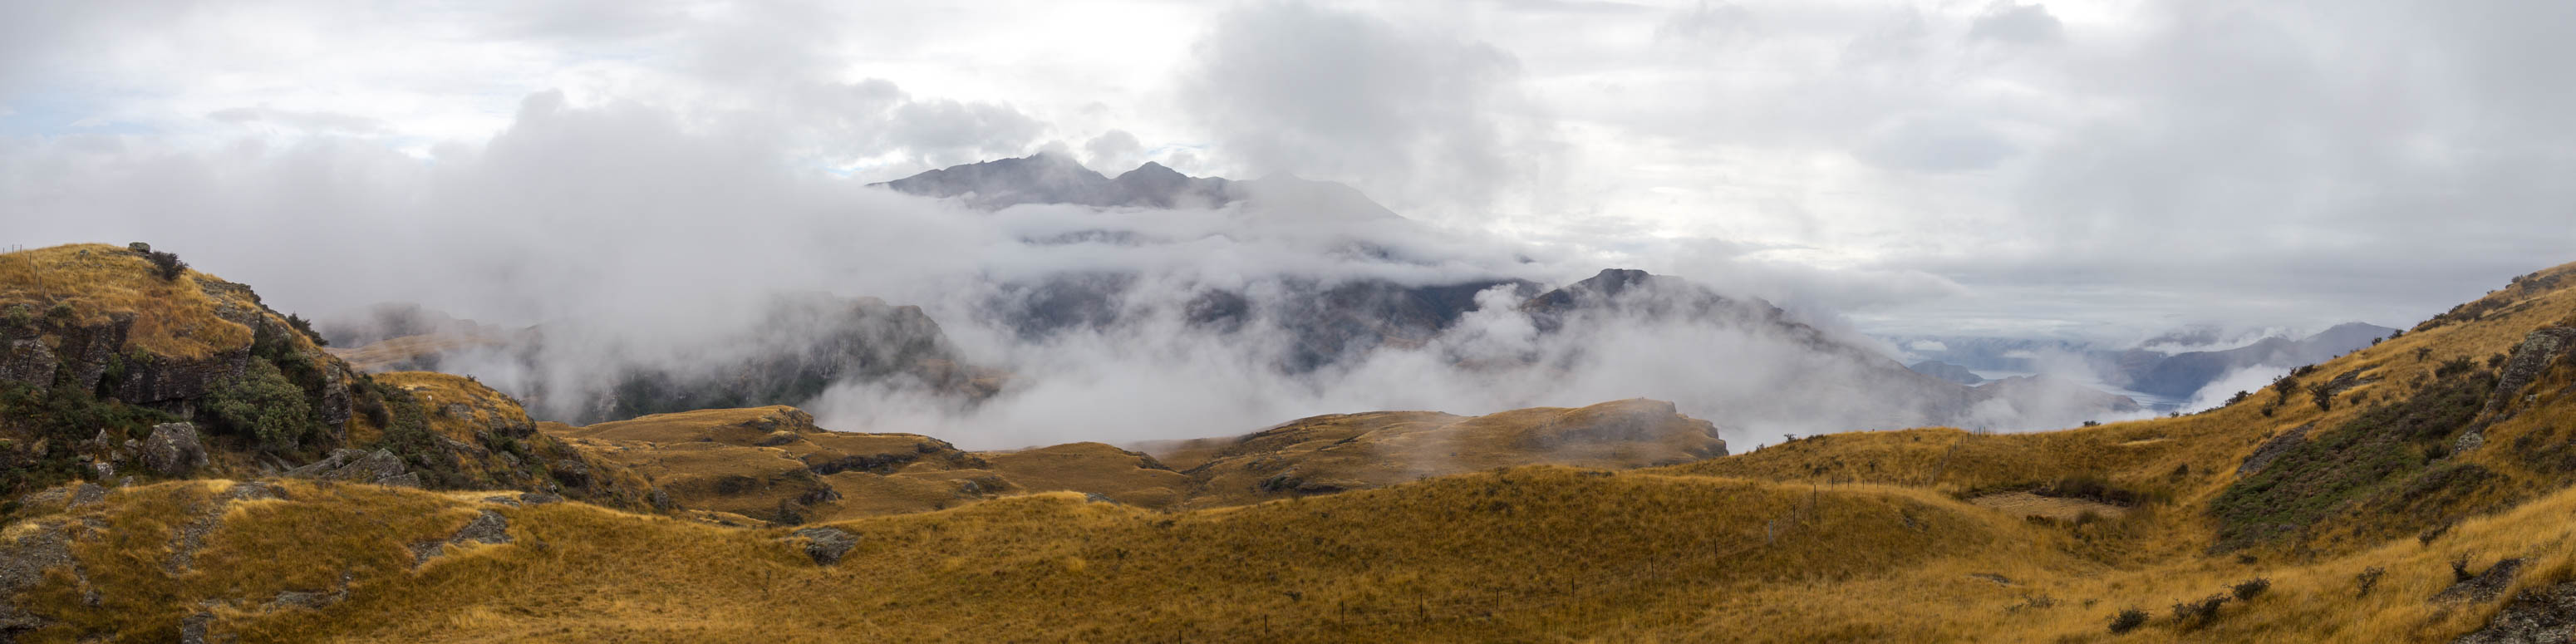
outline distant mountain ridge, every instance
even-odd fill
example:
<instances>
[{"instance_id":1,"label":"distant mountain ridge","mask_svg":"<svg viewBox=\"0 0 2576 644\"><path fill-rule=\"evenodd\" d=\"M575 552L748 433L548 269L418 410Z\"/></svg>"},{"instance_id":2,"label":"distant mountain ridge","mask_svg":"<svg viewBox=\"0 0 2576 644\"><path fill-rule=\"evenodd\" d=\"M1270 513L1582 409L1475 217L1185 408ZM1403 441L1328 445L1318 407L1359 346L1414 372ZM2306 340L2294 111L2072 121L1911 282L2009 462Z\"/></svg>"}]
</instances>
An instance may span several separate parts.
<instances>
[{"instance_id":1,"label":"distant mountain ridge","mask_svg":"<svg viewBox=\"0 0 2576 644\"><path fill-rule=\"evenodd\" d=\"M2222 339L2213 329L2189 329L2163 334L2127 349L2112 349L2064 340L1941 337L1893 338L1922 359L1911 366L1915 371L1969 383L1960 376L1976 377L1972 370L2019 372L2046 371L2049 364L2081 364L2097 380L2109 386L2163 398L2184 399L2233 372L2250 368L2291 368L2326 361L2397 333L2397 329L2356 322L2341 324L2301 338L2276 335L2228 349L2175 352L2154 347L2214 344Z\"/></svg>"},{"instance_id":2,"label":"distant mountain ridge","mask_svg":"<svg viewBox=\"0 0 2576 644\"><path fill-rule=\"evenodd\" d=\"M997 209L1026 204L1068 204L1098 207L1171 208L1220 208L1240 202L1257 202L1266 209L1306 216L1326 216L1344 218L1393 218L1399 216L1348 185L1279 175L1250 180L1189 176L1152 161L1112 178L1097 172L1062 154L1043 152L1031 156L973 163L926 171L902 179L872 184L906 194L939 198L954 198L976 208Z\"/></svg>"}]
</instances>

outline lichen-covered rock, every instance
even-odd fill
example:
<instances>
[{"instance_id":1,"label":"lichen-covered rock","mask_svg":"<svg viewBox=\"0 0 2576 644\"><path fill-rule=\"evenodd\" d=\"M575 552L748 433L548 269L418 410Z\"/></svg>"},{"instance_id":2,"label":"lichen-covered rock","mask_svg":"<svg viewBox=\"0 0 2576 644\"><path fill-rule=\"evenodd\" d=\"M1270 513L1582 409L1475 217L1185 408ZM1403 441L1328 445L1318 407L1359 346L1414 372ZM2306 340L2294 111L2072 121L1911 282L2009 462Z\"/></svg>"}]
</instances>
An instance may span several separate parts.
<instances>
[{"instance_id":1,"label":"lichen-covered rock","mask_svg":"<svg viewBox=\"0 0 2576 644\"><path fill-rule=\"evenodd\" d=\"M181 422L156 425L142 445L143 460L148 467L165 476L183 476L208 463L208 456L193 424Z\"/></svg>"},{"instance_id":2,"label":"lichen-covered rock","mask_svg":"<svg viewBox=\"0 0 2576 644\"><path fill-rule=\"evenodd\" d=\"M402 459L388 450L379 449L372 452L343 448L334 451L322 460L287 471L286 476L408 487L422 487L420 476L411 473Z\"/></svg>"},{"instance_id":3,"label":"lichen-covered rock","mask_svg":"<svg viewBox=\"0 0 2576 644\"><path fill-rule=\"evenodd\" d=\"M2516 347L2500 373L2496 390L2487 400L2483 413L2493 413L2507 404L2515 394L2531 384L2555 359L2576 349L2576 327L2550 327L2533 331Z\"/></svg>"},{"instance_id":4,"label":"lichen-covered rock","mask_svg":"<svg viewBox=\"0 0 2576 644\"><path fill-rule=\"evenodd\" d=\"M418 565L445 554L447 546L469 543L496 544L512 543L512 539L507 531L509 523L506 517L492 510L482 510L475 518L447 540L417 543L411 546L415 557L414 565Z\"/></svg>"},{"instance_id":5,"label":"lichen-covered rock","mask_svg":"<svg viewBox=\"0 0 2576 644\"><path fill-rule=\"evenodd\" d=\"M792 534L807 540L804 550L818 565L834 565L858 542L858 535L839 528L827 527L815 527L796 530Z\"/></svg>"},{"instance_id":6,"label":"lichen-covered rock","mask_svg":"<svg viewBox=\"0 0 2576 644\"><path fill-rule=\"evenodd\" d=\"M2497 613L2484 628L2456 639L2454 644L2553 644L2576 640L2576 582L2568 582L2525 591Z\"/></svg>"}]
</instances>

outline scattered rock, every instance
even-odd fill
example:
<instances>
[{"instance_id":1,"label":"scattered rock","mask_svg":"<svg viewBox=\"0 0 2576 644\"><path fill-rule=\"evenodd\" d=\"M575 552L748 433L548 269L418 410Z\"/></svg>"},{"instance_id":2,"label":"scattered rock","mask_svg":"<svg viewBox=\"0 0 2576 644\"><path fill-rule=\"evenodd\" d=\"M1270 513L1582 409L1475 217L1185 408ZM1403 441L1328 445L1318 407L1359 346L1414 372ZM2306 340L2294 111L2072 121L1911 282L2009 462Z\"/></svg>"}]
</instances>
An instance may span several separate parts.
<instances>
[{"instance_id":1,"label":"scattered rock","mask_svg":"<svg viewBox=\"0 0 2576 644\"><path fill-rule=\"evenodd\" d=\"M70 522L57 522L28 532L14 540L0 541L0 641L12 641L17 633L45 627L47 620L15 604L12 598L44 581L46 569L77 565L70 552Z\"/></svg>"},{"instance_id":2,"label":"scattered rock","mask_svg":"<svg viewBox=\"0 0 2576 644\"><path fill-rule=\"evenodd\" d=\"M2013 585L2012 581L2008 578L2002 575L1990 573L1972 573L1966 576L1971 578L1994 583L1998 585L2008 587Z\"/></svg>"},{"instance_id":3,"label":"scattered rock","mask_svg":"<svg viewBox=\"0 0 2576 644\"><path fill-rule=\"evenodd\" d=\"M78 508L102 501L107 493L107 489L98 485L86 482L82 482L72 488L66 508Z\"/></svg>"},{"instance_id":4,"label":"scattered rock","mask_svg":"<svg viewBox=\"0 0 2576 644\"><path fill-rule=\"evenodd\" d=\"M2497 562L2485 571L2467 580L2456 583L2437 594L2433 599L2447 601L2464 601L2482 603L2494 600L2507 588L2523 567L2524 560L2520 558L2508 558Z\"/></svg>"},{"instance_id":5,"label":"scattered rock","mask_svg":"<svg viewBox=\"0 0 2576 644\"><path fill-rule=\"evenodd\" d=\"M422 565L431 559L446 554L446 546L469 543L498 544L512 543L512 539L507 532L508 524L506 517L492 510L483 510L469 523L448 539L441 541L430 541L413 544L411 548L415 556L414 566Z\"/></svg>"},{"instance_id":6,"label":"scattered rock","mask_svg":"<svg viewBox=\"0 0 2576 644\"><path fill-rule=\"evenodd\" d=\"M199 515L180 528L171 543L172 557L165 568L173 575L184 573L193 566L193 557L203 547L204 537L217 527L228 504L237 501L286 498L282 490L273 485L257 482L241 482L230 487Z\"/></svg>"},{"instance_id":7,"label":"scattered rock","mask_svg":"<svg viewBox=\"0 0 2576 644\"><path fill-rule=\"evenodd\" d=\"M552 466L551 470L554 478L567 487L580 488L587 486L591 475L590 467L582 461L575 459L567 458L556 461Z\"/></svg>"},{"instance_id":8,"label":"scattered rock","mask_svg":"<svg viewBox=\"0 0 2576 644\"><path fill-rule=\"evenodd\" d=\"M2485 627L2454 640L2455 644L2552 644L2576 640L2576 582L2566 582L2543 588L2528 590L2518 595L2495 615Z\"/></svg>"},{"instance_id":9,"label":"scattered rock","mask_svg":"<svg viewBox=\"0 0 2576 644\"><path fill-rule=\"evenodd\" d=\"M372 452L344 448L333 451L322 460L287 471L285 476L417 488L422 487L420 476L409 471L402 459L386 449L379 449Z\"/></svg>"},{"instance_id":10,"label":"scattered rock","mask_svg":"<svg viewBox=\"0 0 2576 644\"><path fill-rule=\"evenodd\" d=\"M210 613L200 612L183 619L181 623L180 644L206 644L208 627L213 617Z\"/></svg>"},{"instance_id":11,"label":"scattered rock","mask_svg":"<svg viewBox=\"0 0 2576 644\"><path fill-rule=\"evenodd\" d=\"M521 493L518 498L523 503L530 505L540 505L564 502L564 497L554 494L538 492Z\"/></svg>"},{"instance_id":12,"label":"scattered rock","mask_svg":"<svg viewBox=\"0 0 2576 644\"><path fill-rule=\"evenodd\" d=\"M2485 441L2481 430L2473 427L2455 440L2452 450L2454 454L2470 452L2482 447Z\"/></svg>"},{"instance_id":13,"label":"scattered rock","mask_svg":"<svg viewBox=\"0 0 2576 644\"><path fill-rule=\"evenodd\" d=\"M481 501L487 503L494 503L511 506L521 506L522 504L518 499L507 495L497 495L483 498Z\"/></svg>"},{"instance_id":14,"label":"scattered rock","mask_svg":"<svg viewBox=\"0 0 2576 644\"><path fill-rule=\"evenodd\" d=\"M181 422L156 425L142 445L143 457L147 466L163 475L174 477L183 476L207 464L207 454L192 423Z\"/></svg>"},{"instance_id":15,"label":"scattered rock","mask_svg":"<svg viewBox=\"0 0 2576 644\"><path fill-rule=\"evenodd\" d=\"M29 508L57 508L67 510L81 507L104 499L108 489L91 483L83 482L74 485L51 488L21 496L18 502L21 506Z\"/></svg>"},{"instance_id":16,"label":"scattered rock","mask_svg":"<svg viewBox=\"0 0 2576 644\"><path fill-rule=\"evenodd\" d=\"M802 537L808 540L804 551L819 565L834 565L858 542L859 536L844 529L828 527L816 527L797 530L792 533L795 537Z\"/></svg>"},{"instance_id":17,"label":"scattered rock","mask_svg":"<svg viewBox=\"0 0 2576 644\"><path fill-rule=\"evenodd\" d=\"M281 591L261 609L265 612L291 608L318 610L347 599L349 592L348 587L353 577L352 573L344 571L339 578L339 582L335 590L327 593L316 591Z\"/></svg>"}]
</instances>

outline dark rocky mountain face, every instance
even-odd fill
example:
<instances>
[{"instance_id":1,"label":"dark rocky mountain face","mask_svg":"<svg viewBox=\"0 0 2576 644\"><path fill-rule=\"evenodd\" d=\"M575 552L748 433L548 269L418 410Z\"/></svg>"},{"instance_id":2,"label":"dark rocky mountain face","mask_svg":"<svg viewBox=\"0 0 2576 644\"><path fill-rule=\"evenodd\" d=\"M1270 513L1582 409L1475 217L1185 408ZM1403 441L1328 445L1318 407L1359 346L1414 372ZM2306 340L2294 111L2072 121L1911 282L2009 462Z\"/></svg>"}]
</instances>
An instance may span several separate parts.
<instances>
[{"instance_id":1,"label":"dark rocky mountain face","mask_svg":"<svg viewBox=\"0 0 2576 644\"><path fill-rule=\"evenodd\" d=\"M2230 372L2251 367L2294 367L2321 362L2370 345L2376 339L2387 337L2394 329L2359 323L2346 323L2297 340L2279 337L2268 338L2247 346L2218 351L2185 352L2168 356L2135 350L2114 355L2105 374L2111 383L2136 391L2160 396L2187 397Z\"/></svg>"},{"instance_id":2,"label":"dark rocky mountain face","mask_svg":"<svg viewBox=\"0 0 2576 644\"><path fill-rule=\"evenodd\" d=\"M1204 289L1188 299L1177 311L1193 330L1234 335L1264 322L1290 336L1282 354L1273 357L1274 365L1286 373L1305 373L1361 356L1379 347L1417 347L1446 331L1477 306L1476 295L1500 286L1523 298L1539 291L1537 283L1512 279L1483 279L1441 284L1408 285L1382 280L1357 280L1334 283L1286 278L1264 285L1260 298L1232 289ZM1136 286L1134 276L1108 272L1059 275L1037 283L1005 285L981 306L981 315L1029 340L1042 340L1067 331L1106 329L1158 311L1129 301Z\"/></svg>"},{"instance_id":3,"label":"dark rocky mountain face","mask_svg":"<svg viewBox=\"0 0 2576 644\"><path fill-rule=\"evenodd\" d=\"M1398 216L1351 187L1337 183L1279 176L1243 181L1214 177L1191 177L1151 161L1112 179L1060 154L1042 153L1028 157L996 160L927 171L912 176L873 185L912 195L958 199L975 208L996 209L1025 204L1068 204L1098 207L1173 208L1220 208L1239 202L1250 202L1267 211L1312 217L1355 218L1388 218Z\"/></svg>"},{"instance_id":4,"label":"dark rocky mountain face","mask_svg":"<svg viewBox=\"0 0 2576 644\"><path fill-rule=\"evenodd\" d=\"M1756 298L1730 298L1686 280L1632 270L1614 269L1526 300L1520 307L1544 333L1576 333L1592 325L1641 319L1721 326L1797 349L1762 365L1710 365L1714 368L1757 369L1782 387L1781 395L1737 402L1737 412L1752 418L1790 418L1805 414L1832 413L1869 427L1892 428L1932 425L1990 428L2000 422L2068 425L2109 414L2141 410L2134 400L2055 379L2015 378L1974 387L1917 372L1871 349L1853 344L1792 318L1782 309ZM1798 391L1811 386L1836 390L1831 392Z\"/></svg>"},{"instance_id":5,"label":"dark rocky mountain face","mask_svg":"<svg viewBox=\"0 0 2576 644\"><path fill-rule=\"evenodd\" d=\"M1003 372L960 363L941 328L917 307L892 305L878 299L810 294L775 298L747 332L686 347L606 346L582 341L578 326L562 325L511 331L464 321L432 327L428 334L395 337L338 352L369 371L425 370L498 367L521 373L575 373L578 377L566 380L532 379L509 392L525 400L531 414L572 424L586 424L696 409L805 404L835 384L874 384L933 393L967 404L995 394L1007 377ZM376 308L371 317L386 311L407 311L398 317L454 320L445 315L399 306ZM383 328L414 330L414 326L394 325ZM634 356L664 356L648 362Z\"/></svg>"},{"instance_id":6,"label":"dark rocky mountain face","mask_svg":"<svg viewBox=\"0 0 2576 644\"><path fill-rule=\"evenodd\" d=\"M1928 357L1931 370L1916 369L1944 377L1972 368L2005 371L2038 371L2040 366L2034 356L2065 356L2085 365L2099 381L2114 387L2171 399L2187 398L2229 373L2252 367L2289 368L2320 362L2371 345L2373 341L2390 335L2397 330L2360 323L2346 323L2303 338L2271 337L2232 349L2173 353L2146 348L2174 344L2210 344L2222 339L2215 329L2195 328L2160 335L2132 349L2107 349L2068 341L2001 338L1923 338L1940 343L1940 350L1915 350ZM1958 372L1950 371L1945 365L1962 367Z\"/></svg>"},{"instance_id":7,"label":"dark rocky mountain face","mask_svg":"<svg viewBox=\"0 0 2576 644\"><path fill-rule=\"evenodd\" d=\"M1987 380L1966 367L1945 362L1926 360L1907 366L1914 371L1949 381L1972 386L1985 382Z\"/></svg>"},{"instance_id":8,"label":"dark rocky mountain face","mask_svg":"<svg viewBox=\"0 0 2576 644\"><path fill-rule=\"evenodd\" d=\"M1000 386L1001 372L961 366L940 327L917 307L891 305L875 298L847 299L820 295L776 300L749 336L722 344L750 348L728 357L714 357L675 369L636 365L624 368L604 392L583 392L577 423L584 424L678 411L806 403L838 383L879 383L923 389L972 402L994 394Z\"/></svg>"}]
</instances>

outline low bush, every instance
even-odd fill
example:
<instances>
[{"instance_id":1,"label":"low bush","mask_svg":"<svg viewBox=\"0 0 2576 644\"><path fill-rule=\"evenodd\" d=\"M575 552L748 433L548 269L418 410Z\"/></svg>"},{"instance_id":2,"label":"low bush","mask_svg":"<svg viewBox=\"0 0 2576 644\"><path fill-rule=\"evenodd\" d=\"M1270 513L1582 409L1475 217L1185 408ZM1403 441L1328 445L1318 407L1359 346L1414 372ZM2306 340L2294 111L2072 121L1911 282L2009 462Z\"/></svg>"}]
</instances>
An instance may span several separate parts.
<instances>
[{"instance_id":1,"label":"low bush","mask_svg":"<svg viewBox=\"0 0 2576 644\"><path fill-rule=\"evenodd\" d=\"M2146 612L2133 608L2122 610L2115 614L2109 626L2109 631L2114 634L2126 633L2144 625L2148 618Z\"/></svg>"},{"instance_id":2,"label":"low bush","mask_svg":"<svg viewBox=\"0 0 2576 644\"><path fill-rule=\"evenodd\" d=\"M2171 610L2178 627L2186 629L2196 629L2212 623L2218 617L2221 607L2229 598L2225 595L2212 595L2201 600L2176 603Z\"/></svg>"},{"instance_id":3,"label":"low bush","mask_svg":"<svg viewBox=\"0 0 2576 644\"><path fill-rule=\"evenodd\" d=\"M166 281L173 281L183 273L188 266L173 253L162 251L151 251L146 253L146 257L153 265L157 276Z\"/></svg>"},{"instance_id":4,"label":"low bush","mask_svg":"<svg viewBox=\"0 0 2576 644\"><path fill-rule=\"evenodd\" d=\"M2231 588L2232 595L2239 601L2248 601L2266 592L2271 584L2268 579L2259 577L2234 584Z\"/></svg>"}]
</instances>

